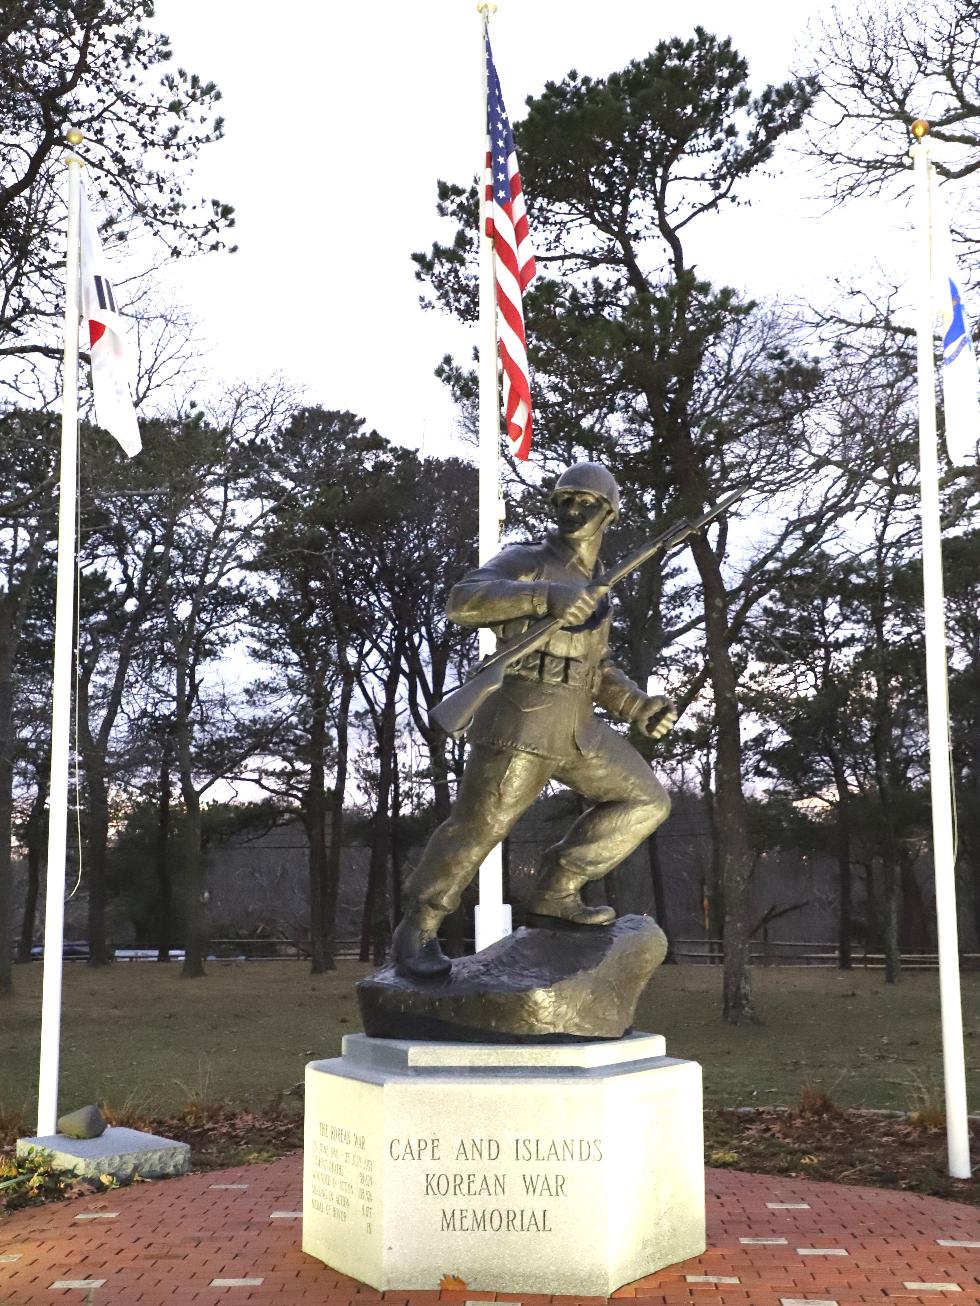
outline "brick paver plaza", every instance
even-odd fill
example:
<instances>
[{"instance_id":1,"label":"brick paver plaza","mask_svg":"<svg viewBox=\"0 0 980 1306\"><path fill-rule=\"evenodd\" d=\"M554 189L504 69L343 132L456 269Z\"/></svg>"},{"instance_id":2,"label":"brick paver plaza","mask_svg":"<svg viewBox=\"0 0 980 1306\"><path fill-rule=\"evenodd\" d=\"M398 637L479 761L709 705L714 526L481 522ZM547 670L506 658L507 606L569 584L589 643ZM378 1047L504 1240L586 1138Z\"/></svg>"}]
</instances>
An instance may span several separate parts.
<instances>
[{"instance_id":1,"label":"brick paver plaza","mask_svg":"<svg viewBox=\"0 0 980 1306\"><path fill-rule=\"evenodd\" d=\"M536 1306L542 1303L600 1303L602 1299L463 1292L377 1292L305 1256L300 1250L302 1157L295 1153L274 1162L217 1173L201 1173L19 1212L0 1221L0 1306L33 1306L60 1298L101 1306L111 1303L168 1304L306 1303L417 1306L438 1301L510 1300ZM708 1252L622 1288L614 1296L655 1306L694 1302L710 1306L854 1306L858 1303L980 1303L980 1209L905 1193L725 1171L708 1170Z\"/></svg>"}]
</instances>

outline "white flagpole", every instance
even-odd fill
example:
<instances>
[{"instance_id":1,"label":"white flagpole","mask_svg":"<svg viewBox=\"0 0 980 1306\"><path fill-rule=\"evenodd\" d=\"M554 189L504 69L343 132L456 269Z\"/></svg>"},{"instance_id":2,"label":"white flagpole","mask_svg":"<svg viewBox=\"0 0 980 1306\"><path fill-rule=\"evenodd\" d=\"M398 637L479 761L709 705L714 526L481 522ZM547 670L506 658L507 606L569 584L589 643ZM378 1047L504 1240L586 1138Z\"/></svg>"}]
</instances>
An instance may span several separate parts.
<instances>
[{"instance_id":1,"label":"white flagpole","mask_svg":"<svg viewBox=\"0 0 980 1306\"><path fill-rule=\"evenodd\" d=\"M59 516L54 651L50 787L43 972L41 1037L37 1134L42 1138L57 1132L64 914L66 867L70 717L74 613L76 477L77 473L77 387L79 320L79 203L81 159L71 154L68 159L68 212L64 338L62 429L59 488ZM66 138L73 148L82 142L82 134L72 129Z\"/></svg>"},{"instance_id":2,"label":"white flagpole","mask_svg":"<svg viewBox=\"0 0 980 1306\"><path fill-rule=\"evenodd\" d=\"M488 0L476 5L481 17L480 51L483 93L481 99L479 195L479 312L478 335L479 359L479 561L484 564L499 551L501 530L501 506L499 468L500 424L500 405L498 381L495 278L493 264L493 242L486 232L484 189L485 159L488 147L487 122L487 70L484 38L488 28L489 16L497 7ZM479 902L475 911L476 950L480 951L511 932L511 908L502 901L502 853L499 845L487 856L479 871ZM494 652L496 642L492 631L482 626L479 632L479 651L482 658Z\"/></svg>"},{"instance_id":3,"label":"white flagpole","mask_svg":"<svg viewBox=\"0 0 980 1306\"><path fill-rule=\"evenodd\" d=\"M924 604L930 772L941 1011L941 1021L949 1174L956 1178L970 1178L971 1171L959 968L947 673L936 418L934 345L935 313L933 301L931 189L928 124L919 119L911 128L918 142L910 148L916 173L920 240L920 293L917 320L918 392Z\"/></svg>"}]
</instances>

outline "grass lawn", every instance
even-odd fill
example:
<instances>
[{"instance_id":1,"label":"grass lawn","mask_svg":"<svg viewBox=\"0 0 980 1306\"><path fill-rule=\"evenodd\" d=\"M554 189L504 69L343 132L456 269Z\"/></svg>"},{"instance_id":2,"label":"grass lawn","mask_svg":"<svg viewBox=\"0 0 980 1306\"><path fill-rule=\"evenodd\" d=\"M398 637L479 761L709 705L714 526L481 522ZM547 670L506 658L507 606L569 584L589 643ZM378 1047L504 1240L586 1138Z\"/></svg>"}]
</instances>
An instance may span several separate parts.
<instances>
[{"instance_id":1,"label":"grass lawn","mask_svg":"<svg viewBox=\"0 0 980 1306\"><path fill-rule=\"evenodd\" d=\"M177 964L119 963L100 972L77 963L65 966L60 1101L63 1110L97 1100L140 1114L165 1115L192 1106L219 1103L260 1108L280 1095L299 1106L301 1098L289 1095L302 1081L306 1061L338 1054L343 1033L360 1029L354 983L371 968L345 961L334 974L313 978L304 962L210 962L206 979L181 980ZM937 973L909 973L898 986L886 986L879 972L775 968L755 970L755 994L764 1024L732 1028L719 1020L721 968L671 965L660 969L640 1004L636 1027L666 1035L668 1054L699 1060L704 1068L706 1105L718 1106L773 1105L795 1103L804 1085L823 1090L838 1104L905 1109L921 1105L923 1095L941 1104L941 1063ZM22 1114L33 1129L37 1088L41 968L37 963L15 969L15 997L0 1003L0 1114ZM980 1106L980 974L962 977L970 1103L975 1112Z\"/></svg>"},{"instance_id":2,"label":"grass lawn","mask_svg":"<svg viewBox=\"0 0 980 1306\"><path fill-rule=\"evenodd\" d=\"M725 1107L791 1105L805 1085L822 1090L839 1105L906 1110L942 1101L942 1066L938 972L908 972L898 985L886 985L881 971L804 968L758 968L753 971L756 1004L762 1023L751 1027L730 1027L720 1021L720 967L674 966L660 968L639 1005L637 1026L666 1035L668 1054L696 1059L703 1064L706 1105ZM962 1001L969 1101L972 1112L980 1112L980 973L962 975Z\"/></svg>"}]
</instances>

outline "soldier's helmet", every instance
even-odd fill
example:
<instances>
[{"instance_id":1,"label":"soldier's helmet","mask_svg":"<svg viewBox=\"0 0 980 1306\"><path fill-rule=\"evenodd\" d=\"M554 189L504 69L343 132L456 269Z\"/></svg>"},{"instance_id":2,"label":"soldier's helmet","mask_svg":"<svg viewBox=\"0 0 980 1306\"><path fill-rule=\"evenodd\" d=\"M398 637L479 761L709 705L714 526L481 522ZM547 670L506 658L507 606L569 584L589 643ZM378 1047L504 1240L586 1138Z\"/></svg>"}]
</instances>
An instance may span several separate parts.
<instances>
[{"instance_id":1,"label":"soldier's helmet","mask_svg":"<svg viewBox=\"0 0 980 1306\"><path fill-rule=\"evenodd\" d=\"M619 517L620 503L620 492L616 480L606 468L599 464L591 462L580 462L571 466L559 477L551 496L551 502L555 504L564 493L579 491L590 493L604 500L614 512L614 520Z\"/></svg>"}]
</instances>

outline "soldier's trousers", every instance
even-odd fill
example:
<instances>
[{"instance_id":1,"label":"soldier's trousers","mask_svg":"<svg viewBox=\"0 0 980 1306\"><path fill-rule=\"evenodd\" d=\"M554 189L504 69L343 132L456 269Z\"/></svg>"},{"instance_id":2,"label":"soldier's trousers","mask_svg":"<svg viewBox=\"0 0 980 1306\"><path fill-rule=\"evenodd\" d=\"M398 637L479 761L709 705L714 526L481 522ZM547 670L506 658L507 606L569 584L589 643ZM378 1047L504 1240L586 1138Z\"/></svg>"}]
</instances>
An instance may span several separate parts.
<instances>
[{"instance_id":1,"label":"soldier's trousers","mask_svg":"<svg viewBox=\"0 0 980 1306\"><path fill-rule=\"evenodd\" d=\"M558 760L475 744L471 748L452 813L432 834L419 862L405 885L407 915L418 905L444 917L457 908L462 893L488 854L506 835L551 779L556 779L592 802L560 841L544 852L541 889L563 872L582 881L600 878L630 854L669 815L669 796L639 753L620 735L595 720L590 750Z\"/></svg>"}]
</instances>

